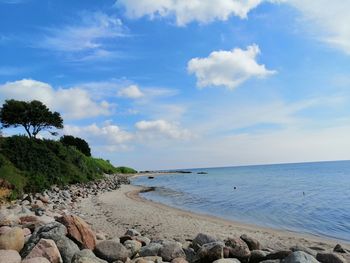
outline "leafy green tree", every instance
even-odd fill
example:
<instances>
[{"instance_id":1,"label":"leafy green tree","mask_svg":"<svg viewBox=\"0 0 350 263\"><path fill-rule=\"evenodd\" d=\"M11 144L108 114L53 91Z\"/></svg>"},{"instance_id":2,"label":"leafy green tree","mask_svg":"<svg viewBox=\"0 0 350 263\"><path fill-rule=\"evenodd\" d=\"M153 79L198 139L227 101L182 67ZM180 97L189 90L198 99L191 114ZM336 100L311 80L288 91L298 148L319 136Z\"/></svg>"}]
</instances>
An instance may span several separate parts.
<instances>
[{"instance_id":1,"label":"leafy green tree","mask_svg":"<svg viewBox=\"0 0 350 263\"><path fill-rule=\"evenodd\" d=\"M60 142L65 145L68 146L73 146L77 148L77 149L85 155L89 157L91 156L91 150L88 143L84 140L80 138L71 136L69 135L65 135L60 138Z\"/></svg>"},{"instance_id":2,"label":"leafy green tree","mask_svg":"<svg viewBox=\"0 0 350 263\"><path fill-rule=\"evenodd\" d=\"M12 100L6 100L1 109L0 110L0 121L4 128L15 127L23 126L25 130L30 138L36 138L37 134L41 131L45 130L49 131L52 135L57 135L57 132L50 131L52 128L63 129L63 120L58 112L52 112L41 102L36 100L30 101L32 102L19 101L11 99Z\"/></svg>"}]
</instances>

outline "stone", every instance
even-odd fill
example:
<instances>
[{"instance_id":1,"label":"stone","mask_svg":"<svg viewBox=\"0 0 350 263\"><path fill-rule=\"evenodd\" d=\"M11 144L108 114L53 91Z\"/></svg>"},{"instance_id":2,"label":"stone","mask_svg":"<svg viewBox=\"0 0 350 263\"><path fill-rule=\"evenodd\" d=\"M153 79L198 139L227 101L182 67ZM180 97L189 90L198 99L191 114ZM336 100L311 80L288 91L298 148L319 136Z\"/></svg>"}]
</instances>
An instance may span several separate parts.
<instances>
[{"instance_id":1,"label":"stone","mask_svg":"<svg viewBox=\"0 0 350 263\"><path fill-rule=\"evenodd\" d=\"M90 262L97 263L108 263L107 261L100 259L97 257L95 255L91 250L87 249L84 249L80 251L76 252L72 259L72 263L86 263Z\"/></svg>"},{"instance_id":2,"label":"stone","mask_svg":"<svg viewBox=\"0 0 350 263\"><path fill-rule=\"evenodd\" d=\"M319 263L319 261L317 260L311 255L302 251L296 251L292 253L287 257L283 260L283 263Z\"/></svg>"},{"instance_id":3,"label":"stone","mask_svg":"<svg viewBox=\"0 0 350 263\"><path fill-rule=\"evenodd\" d=\"M55 242L60 252L63 262L64 263L71 263L71 260L75 253L76 253L79 251L79 247L70 239L64 236L57 240L55 240Z\"/></svg>"},{"instance_id":4,"label":"stone","mask_svg":"<svg viewBox=\"0 0 350 263\"><path fill-rule=\"evenodd\" d=\"M215 242L219 240L218 239L210 235L202 233L200 233L193 239L192 243L193 247L195 250L196 251L203 245L209 243Z\"/></svg>"},{"instance_id":5,"label":"stone","mask_svg":"<svg viewBox=\"0 0 350 263\"><path fill-rule=\"evenodd\" d=\"M47 259L52 263L62 263L62 259L59 251L54 241L50 239L40 239L40 240L28 255L25 259L29 259L39 257L43 257Z\"/></svg>"},{"instance_id":6,"label":"stone","mask_svg":"<svg viewBox=\"0 0 350 263\"><path fill-rule=\"evenodd\" d=\"M135 240L128 240L124 242L124 246L130 251L130 256L133 257L139 252L142 246L143 245L139 242Z\"/></svg>"},{"instance_id":7,"label":"stone","mask_svg":"<svg viewBox=\"0 0 350 263\"><path fill-rule=\"evenodd\" d=\"M176 258L186 258L186 255L182 248L182 245L177 242L173 241L164 241L160 250L160 255L163 259L164 260L169 262Z\"/></svg>"},{"instance_id":8,"label":"stone","mask_svg":"<svg viewBox=\"0 0 350 263\"><path fill-rule=\"evenodd\" d=\"M339 244L337 244L334 248L333 250L334 252L343 253L347 253L345 249Z\"/></svg>"},{"instance_id":9,"label":"stone","mask_svg":"<svg viewBox=\"0 0 350 263\"><path fill-rule=\"evenodd\" d=\"M15 227L0 236L0 249L7 250L14 250L18 252L23 248L24 244L24 234L22 229L17 227Z\"/></svg>"},{"instance_id":10,"label":"stone","mask_svg":"<svg viewBox=\"0 0 350 263\"><path fill-rule=\"evenodd\" d=\"M149 245L142 247L139 253L140 256L143 257L152 256L156 256L160 255L160 251L162 247L162 245L158 243L150 243Z\"/></svg>"},{"instance_id":11,"label":"stone","mask_svg":"<svg viewBox=\"0 0 350 263\"><path fill-rule=\"evenodd\" d=\"M240 237L248 246L251 251L254 250L261 250L261 245L259 241L253 238L248 236L245 234L243 235L240 236Z\"/></svg>"},{"instance_id":12,"label":"stone","mask_svg":"<svg viewBox=\"0 0 350 263\"><path fill-rule=\"evenodd\" d=\"M260 250L253 250L252 249L251 254L249 261L251 263L257 263L263 261L266 257L267 256L267 252Z\"/></svg>"},{"instance_id":13,"label":"stone","mask_svg":"<svg viewBox=\"0 0 350 263\"><path fill-rule=\"evenodd\" d=\"M10 228L12 227L7 226L4 226L0 227L0 235L4 234L12 229Z\"/></svg>"},{"instance_id":14,"label":"stone","mask_svg":"<svg viewBox=\"0 0 350 263\"><path fill-rule=\"evenodd\" d=\"M137 236L141 236L141 235L137 230L133 229L128 229L125 234L127 236L132 236L130 237Z\"/></svg>"},{"instance_id":15,"label":"stone","mask_svg":"<svg viewBox=\"0 0 350 263\"><path fill-rule=\"evenodd\" d=\"M125 262L129 255L129 251L120 243L114 241L108 240L104 240L106 241L102 241L96 245L94 252L95 252L96 256L109 262L120 260L124 262Z\"/></svg>"},{"instance_id":16,"label":"stone","mask_svg":"<svg viewBox=\"0 0 350 263\"><path fill-rule=\"evenodd\" d=\"M214 242L210 243L207 243L202 245L197 254L195 258L195 261L198 261L208 263L206 262L210 263L216 260L221 259L224 257L223 253L224 243L222 242Z\"/></svg>"},{"instance_id":17,"label":"stone","mask_svg":"<svg viewBox=\"0 0 350 263\"><path fill-rule=\"evenodd\" d=\"M281 250L283 251L279 251L273 252L267 255L266 258L268 260L280 260L285 258L289 256L292 252L293 251L287 250Z\"/></svg>"},{"instance_id":18,"label":"stone","mask_svg":"<svg viewBox=\"0 0 350 263\"><path fill-rule=\"evenodd\" d=\"M61 223L67 228L67 232L68 237L75 241L81 249L89 249L93 250L95 248L96 244L96 237L94 233L89 226L84 220L77 216L73 215L65 215L59 219L57 220Z\"/></svg>"},{"instance_id":19,"label":"stone","mask_svg":"<svg viewBox=\"0 0 350 263\"><path fill-rule=\"evenodd\" d=\"M150 256L146 257L142 257L136 258L133 260L131 261L134 263L161 263L163 262L161 257L157 256Z\"/></svg>"},{"instance_id":20,"label":"stone","mask_svg":"<svg viewBox=\"0 0 350 263\"><path fill-rule=\"evenodd\" d=\"M316 257L317 252L307 247L301 245L297 245L290 248L290 250L294 252L297 251L302 251L308 254L314 256L312 257Z\"/></svg>"},{"instance_id":21,"label":"stone","mask_svg":"<svg viewBox=\"0 0 350 263\"><path fill-rule=\"evenodd\" d=\"M30 235L31 235L31 230L28 228L23 228L23 233L25 238L26 237Z\"/></svg>"},{"instance_id":22,"label":"stone","mask_svg":"<svg viewBox=\"0 0 350 263\"><path fill-rule=\"evenodd\" d=\"M318 253L316 256L316 258L319 262L324 263L346 263L346 260L342 257L341 256L334 253Z\"/></svg>"},{"instance_id":23,"label":"stone","mask_svg":"<svg viewBox=\"0 0 350 263\"><path fill-rule=\"evenodd\" d=\"M229 256L231 257L240 259L240 260L249 258L250 254L250 251L248 246L242 239L238 238L228 238L225 242L226 247L228 247L229 251Z\"/></svg>"},{"instance_id":24,"label":"stone","mask_svg":"<svg viewBox=\"0 0 350 263\"><path fill-rule=\"evenodd\" d=\"M281 260L277 259L274 260L270 259L271 260L266 260L259 262L262 263L281 263Z\"/></svg>"},{"instance_id":25,"label":"stone","mask_svg":"<svg viewBox=\"0 0 350 263\"><path fill-rule=\"evenodd\" d=\"M0 227L3 226L13 226L18 224L19 222L19 217L10 212L5 209L1 209L0 212Z\"/></svg>"},{"instance_id":26,"label":"stone","mask_svg":"<svg viewBox=\"0 0 350 263\"><path fill-rule=\"evenodd\" d=\"M223 259L219 259L214 261L213 263L239 263L241 262L237 259L233 258L227 258Z\"/></svg>"},{"instance_id":27,"label":"stone","mask_svg":"<svg viewBox=\"0 0 350 263\"><path fill-rule=\"evenodd\" d=\"M14 250L0 250L0 263L21 263L21 258L18 252Z\"/></svg>"},{"instance_id":28,"label":"stone","mask_svg":"<svg viewBox=\"0 0 350 263\"><path fill-rule=\"evenodd\" d=\"M186 260L189 262L193 262L196 255L196 253L193 248L183 248L184 251L186 256Z\"/></svg>"},{"instance_id":29,"label":"stone","mask_svg":"<svg viewBox=\"0 0 350 263\"><path fill-rule=\"evenodd\" d=\"M26 259L21 262L24 263L49 263L51 262L46 259L47 258L42 257L38 257L36 258Z\"/></svg>"},{"instance_id":30,"label":"stone","mask_svg":"<svg viewBox=\"0 0 350 263\"><path fill-rule=\"evenodd\" d=\"M143 245L141 246L145 246L151 243L151 240L149 238L141 236L135 236L131 238L134 240L138 241Z\"/></svg>"},{"instance_id":31,"label":"stone","mask_svg":"<svg viewBox=\"0 0 350 263\"><path fill-rule=\"evenodd\" d=\"M96 240L106 240L106 235L103 233L96 233Z\"/></svg>"},{"instance_id":32,"label":"stone","mask_svg":"<svg viewBox=\"0 0 350 263\"><path fill-rule=\"evenodd\" d=\"M173 263L189 263L186 259L179 257L181 258L175 258L170 262Z\"/></svg>"}]
</instances>

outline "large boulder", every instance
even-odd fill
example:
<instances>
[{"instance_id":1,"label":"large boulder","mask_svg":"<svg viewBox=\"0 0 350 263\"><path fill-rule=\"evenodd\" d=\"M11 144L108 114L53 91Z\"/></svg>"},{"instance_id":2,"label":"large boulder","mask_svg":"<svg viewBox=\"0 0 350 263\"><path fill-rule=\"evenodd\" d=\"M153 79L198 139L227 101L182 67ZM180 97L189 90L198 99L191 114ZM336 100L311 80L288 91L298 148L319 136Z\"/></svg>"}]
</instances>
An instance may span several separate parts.
<instances>
[{"instance_id":1,"label":"large boulder","mask_svg":"<svg viewBox=\"0 0 350 263\"><path fill-rule=\"evenodd\" d=\"M294 252L297 251L302 251L308 254L314 256L312 257L316 257L317 252L307 247L300 245L297 245L293 246L289 249Z\"/></svg>"},{"instance_id":2,"label":"large boulder","mask_svg":"<svg viewBox=\"0 0 350 263\"><path fill-rule=\"evenodd\" d=\"M196 262L210 263L216 260L221 259L224 257L223 248L224 250L224 243L222 242L211 242L213 243L209 243L202 245L203 246L199 249L195 259Z\"/></svg>"},{"instance_id":3,"label":"large boulder","mask_svg":"<svg viewBox=\"0 0 350 263\"><path fill-rule=\"evenodd\" d=\"M73 215L64 215L64 216L58 219L58 221L64 225L67 229L67 236L77 243L80 248L85 249L89 249L93 250L95 248L96 244L96 238L95 234L84 220L77 216Z\"/></svg>"},{"instance_id":4,"label":"large boulder","mask_svg":"<svg viewBox=\"0 0 350 263\"><path fill-rule=\"evenodd\" d=\"M266 259L269 260L281 260L289 256L292 252L293 251L287 250L283 250L281 251L276 251L271 253L266 256Z\"/></svg>"},{"instance_id":5,"label":"large boulder","mask_svg":"<svg viewBox=\"0 0 350 263\"><path fill-rule=\"evenodd\" d=\"M177 242L173 241L166 241L165 243L164 241L160 250L160 255L165 261L169 262L176 258L186 258L186 255L182 248L182 245Z\"/></svg>"},{"instance_id":6,"label":"large boulder","mask_svg":"<svg viewBox=\"0 0 350 263\"><path fill-rule=\"evenodd\" d=\"M316 258L319 262L324 263L346 263L347 261L342 257L341 256L334 253L318 253L316 256Z\"/></svg>"},{"instance_id":7,"label":"large boulder","mask_svg":"<svg viewBox=\"0 0 350 263\"><path fill-rule=\"evenodd\" d=\"M54 241L49 239L40 239L40 240L31 251L26 258L27 259L35 258L39 257L43 257L47 259L52 263L62 263L62 259L59 251Z\"/></svg>"},{"instance_id":8,"label":"large boulder","mask_svg":"<svg viewBox=\"0 0 350 263\"><path fill-rule=\"evenodd\" d=\"M91 250L87 249L83 249L75 254L72 259L72 263L77 263L88 262L87 258L88 260L89 258L92 262L101 263L108 263L107 261L97 258L95 255Z\"/></svg>"},{"instance_id":9,"label":"large boulder","mask_svg":"<svg viewBox=\"0 0 350 263\"><path fill-rule=\"evenodd\" d=\"M162 247L162 245L158 243L150 243L149 245L142 247L139 253L140 256L143 257L152 256L156 256L160 255L160 251Z\"/></svg>"},{"instance_id":10,"label":"large boulder","mask_svg":"<svg viewBox=\"0 0 350 263\"><path fill-rule=\"evenodd\" d=\"M94 251L97 256L98 257L107 261L110 262L118 261L119 260L125 262L129 255L129 250L126 249L122 244L115 241L108 240L104 240L97 244Z\"/></svg>"},{"instance_id":11,"label":"large boulder","mask_svg":"<svg viewBox=\"0 0 350 263\"><path fill-rule=\"evenodd\" d=\"M249 261L249 263L257 263L262 261L265 260L266 256L267 256L267 252L266 251L258 250L253 250L252 252L251 250L251 255Z\"/></svg>"},{"instance_id":12,"label":"large boulder","mask_svg":"<svg viewBox=\"0 0 350 263\"><path fill-rule=\"evenodd\" d=\"M23 248L24 244L24 234L22 229L17 227L15 227L10 230L6 232L0 236L0 249L7 250L14 250L18 252Z\"/></svg>"},{"instance_id":13,"label":"large boulder","mask_svg":"<svg viewBox=\"0 0 350 263\"><path fill-rule=\"evenodd\" d=\"M319 261L318 261L311 255L302 251L296 251L292 253L287 257L283 260L283 263L319 263Z\"/></svg>"},{"instance_id":14,"label":"large boulder","mask_svg":"<svg viewBox=\"0 0 350 263\"><path fill-rule=\"evenodd\" d=\"M261 245L259 241L251 237L246 235L246 234L242 235L240 237L248 246L251 251L254 250L261 250Z\"/></svg>"},{"instance_id":15,"label":"large boulder","mask_svg":"<svg viewBox=\"0 0 350 263\"><path fill-rule=\"evenodd\" d=\"M202 245L209 243L211 243L219 241L218 239L213 236L204 233L200 233L193 239L192 244L192 245L196 252Z\"/></svg>"},{"instance_id":16,"label":"large boulder","mask_svg":"<svg viewBox=\"0 0 350 263\"><path fill-rule=\"evenodd\" d=\"M249 258L251 253L250 252L248 245L241 239L239 238L228 238L225 242L226 247L228 247L229 251L229 256L233 258L237 258L241 260L245 260Z\"/></svg>"},{"instance_id":17,"label":"large boulder","mask_svg":"<svg viewBox=\"0 0 350 263\"><path fill-rule=\"evenodd\" d=\"M79 247L70 239L64 236L64 237L59 238L61 239L54 240L58 248L64 263L71 263L71 261L75 253L76 253L79 251Z\"/></svg>"},{"instance_id":18,"label":"large boulder","mask_svg":"<svg viewBox=\"0 0 350 263\"><path fill-rule=\"evenodd\" d=\"M18 252L14 250L0 250L0 263L21 263L21 258Z\"/></svg>"}]
</instances>

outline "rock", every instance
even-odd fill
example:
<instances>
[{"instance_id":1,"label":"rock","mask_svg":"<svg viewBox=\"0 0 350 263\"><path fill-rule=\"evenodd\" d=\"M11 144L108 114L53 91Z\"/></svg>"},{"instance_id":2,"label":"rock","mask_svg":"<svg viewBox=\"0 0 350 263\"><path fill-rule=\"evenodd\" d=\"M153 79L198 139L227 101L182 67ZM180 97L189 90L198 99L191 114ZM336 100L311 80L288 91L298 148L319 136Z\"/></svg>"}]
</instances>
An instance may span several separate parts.
<instances>
[{"instance_id":1,"label":"rock","mask_svg":"<svg viewBox=\"0 0 350 263\"><path fill-rule=\"evenodd\" d=\"M59 251L54 241L49 239L40 239L40 240L28 255L25 259L29 259L39 257L43 257L47 259L52 263L62 263L62 259Z\"/></svg>"},{"instance_id":2,"label":"rock","mask_svg":"<svg viewBox=\"0 0 350 263\"><path fill-rule=\"evenodd\" d=\"M85 221L79 217L74 215L65 215L61 218L57 220L65 226L66 226L68 232L67 236L77 243L80 248L93 250L95 248L96 244L96 237L94 233Z\"/></svg>"},{"instance_id":3,"label":"rock","mask_svg":"<svg viewBox=\"0 0 350 263\"><path fill-rule=\"evenodd\" d=\"M49 263L51 262L46 259L47 258L42 257L38 257L36 258L26 259L21 262L24 263Z\"/></svg>"},{"instance_id":4,"label":"rock","mask_svg":"<svg viewBox=\"0 0 350 263\"><path fill-rule=\"evenodd\" d=\"M259 241L255 239L244 234L240 237L248 246L250 250L261 250L261 245Z\"/></svg>"},{"instance_id":5,"label":"rock","mask_svg":"<svg viewBox=\"0 0 350 263\"><path fill-rule=\"evenodd\" d=\"M193 248L183 248L184 251L186 255L186 260L189 262L193 262L196 255L196 254Z\"/></svg>"},{"instance_id":6,"label":"rock","mask_svg":"<svg viewBox=\"0 0 350 263\"><path fill-rule=\"evenodd\" d=\"M17 227L15 227L0 236L0 249L7 250L14 250L18 252L23 248L24 244L24 234L22 229Z\"/></svg>"},{"instance_id":7,"label":"rock","mask_svg":"<svg viewBox=\"0 0 350 263\"><path fill-rule=\"evenodd\" d=\"M23 233L25 238L26 237L30 235L31 235L31 230L28 228L23 228Z\"/></svg>"},{"instance_id":8,"label":"rock","mask_svg":"<svg viewBox=\"0 0 350 263\"><path fill-rule=\"evenodd\" d=\"M34 215L25 215L27 216L23 216L19 218L20 222L20 223L22 226L34 229L40 222L38 217Z\"/></svg>"},{"instance_id":9,"label":"rock","mask_svg":"<svg viewBox=\"0 0 350 263\"><path fill-rule=\"evenodd\" d=\"M101 233L96 233L96 239L99 240L106 240L106 235L105 234L100 232Z\"/></svg>"},{"instance_id":10,"label":"rock","mask_svg":"<svg viewBox=\"0 0 350 263\"><path fill-rule=\"evenodd\" d=\"M228 247L229 251L229 256L235 258L237 258L241 260L249 258L250 254L250 251L248 246L242 239L238 238L230 238L225 241L225 245Z\"/></svg>"},{"instance_id":11,"label":"rock","mask_svg":"<svg viewBox=\"0 0 350 263\"><path fill-rule=\"evenodd\" d=\"M133 229L128 229L125 234L127 236L132 236L130 237L137 236L141 236L141 235L137 230Z\"/></svg>"},{"instance_id":12,"label":"rock","mask_svg":"<svg viewBox=\"0 0 350 263\"><path fill-rule=\"evenodd\" d=\"M0 250L0 263L21 263L21 258L18 252L14 250Z\"/></svg>"},{"instance_id":13,"label":"rock","mask_svg":"<svg viewBox=\"0 0 350 263\"><path fill-rule=\"evenodd\" d=\"M170 262L173 263L189 263L186 259L179 257L181 258L175 258Z\"/></svg>"},{"instance_id":14,"label":"rock","mask_svg":"<svg viewBox=\"0 0 350 263\"><path fill-rule=\"evenodd\" d=\"M134 239L130 236L123 236L119 238L120 243L125 244L123 243L128 240L132 240Z\"/></svg>"},{"instance_id":15,"label":"rock","mask_svg":"<svg viewBox=\"0 0 350 263\"><path fill-rule=\"evenodd\" d=\"M281 251L273 252L267 255L266 258L268 260L278 260L276 259L280 260L285 258L289 256L292 252L293 251L287 250L283 251Z\"/></svg>"},{"instance_id":16,"label":"rock","mask_svg":"<svg viewBox=\"0 0 350 263\"><path fill-rule=\"evenodd\" d=\"M140 241L139 242L143 245L141 246L145 246L149 244L150 244L151 240L149 238L141 236L135 236L131 238L134 240Z\"/></svg>"},{"instance_id":17,"label":"rock","mask_svg":"<svg viewBox=\"0 0 350 263\"><path fill-rule=\"evenodd\" d=\"M346 263L346 260L342 257L341 256L334 253L318 253L316 256L316 258L319 262L324 263Z\"/></svg>"},{"instance_id":18,"label":"rock","mask_svg":"<svg viewBox=\"0 0 350 263\"><path fill-rule=\"evenodd\" d=\"M42 208L44 206L43 202L39 200L35 200L31 207L34 209Z\"/></svg>"},{"instance_id":19,"label":"rock","mask_svg":"<svg viewBox=\"0 0 350 263\"><path fill-rule=\"evenodd\" d=\"M224 245L224 243L223 242L213 242L211 243L203 244L201 248L199 249L195 259L195 261L198 261L206 263L210 263L216 260L221 259L224 257L223 251Z\"/></svg>"},{"instance_id":20,"label":"rock","mask_svg":"<svg viewBox=\"0 0 350 263\"><path fill-rule=\"evenodd\" d=\"M333 250L334 252L343 253L347 253L345 249L339 244L337 244L334 248Z\"/></svg>"},{"instance_id":21,"label":"rock","mask_svg":"<svg viewBox=\"0 0 350 263\"><path fill-rule=\"evenodd\" d=\"M290 250L294 252L297 251L302 251L308 254L314 256L312 257L316 257L317 252L307 247L301 245L297 245L290 248Z\"/></svg>"},{"instance_id":22,"label":"rock","mask_svg":"<svg viewBox=\"0 0 350 263\"><path fill-rule=\"evenodd\" d=\"M213 263L239 263L241 262L237 259L233 258L227 258L223 259L219 259L214 261Z\"/></svg>"},{"instance_id":23,"label":"rock","mask_svg":"<svg viewBox=\"0 0 350 263\"><path fill-rule=\"evenodd\" d=\"M161 263L163 262L161 257L157 256L150 256L146 257L141 257L137 258L132 261L134 263L153 263L151 262L157 263Z\"/></svg>"},{"instance_id":24,"label":"rock","mask_svg":"<svg viewBox=\"0 0 350 263\"><path fill-rule=\"evenodd\" d=\"M109 262L120 260L124 262L125 262L129 255L129 251L120 243L114 241L107 240L103 241L102 241L96 245L95 250L95 254L100 258L105 260Z\"/></svg>"},{"instance_id":25,"label":"rock","mask_svg":"<svg viewBox=\"0 0 350 263\"><path fill-rule=\"evenodd\" d=\"M64 236L57 240L54 240L59 250L64 263L70 263L74 254L78 252L79 251L79 247L71 240L68 238Z\"/></svg>"},{"instance_id":26,"label":"rock","mask_svg":"<svg viewBox=\"0 0 350 263\"><path fill-rule=\"evenodd\" d=\"M218 240L218 239L210 235L202 233L199 233L194 239L192 242L193 247L196 252L202 245L209 243L217 242Z\"/></svg>"},{"instance_id":27,"label":"rock","mask_svg":"<svg viewBox=\"0 0 350 263\"><path fill-rule=\"evenodd\" d=\"M259 262L262 263L281 263L281 260L277 259L274 260L270 259L271 260L266 260Z\"/></svg>"},{"instance_id":28,"label":"rock","mask_svg":"<svg viewBox=\"0 0 350 263\"><path fill-rule=\"evenodd\" d=\"M12 229L10 228L12 227L7 226L4 226L0 227L0 235L4 234Z\"/></svg>"},{"instance_id":29,"label":"rock","mask_svg":"<svg viewBox=\"0 0 350 263\"><path fill-rule=\"evenodd\" d=\"M135 240L128 240L126 241L125 241L124 245L130 252L130 256L133 257L139 252L142 246L143 245L139 242Z\"/></svg>"},{"instance_id":30,"label":"rock","mask_svg":"<svg viewBox=\"0 0 350 263\"><path fill-rule=\"evenodd\" d=\"M156 256L160 255L160 251L162 247L162 245L158 243L150 243L149 245L142 247L139 253L140 256L143 257L152 256Z\"/></svg>"},{"instance_id":31,"label":"rock","mask_svg":"<svg viewBox=\"0 0 350 263\"><path fill-rule=\"evenodd\" d=\"M163 259L164 260L169 262L176 258L186 258L186 255L182 248L181 244L177 243L179 242L171 241L166 241L165 243L164 241L160 250L160 255Z\"/></svg>"},{"instance_id":32,"label":"rock","mask_svg":"<svg viewBox=\"0 0 350 263\"><path fill-rule=\"evenodd\" d=\"M283 263L319 263L319 261L318 261L311 255L302 251L296 251L292 253L287 257L283 260Z\"/></svg>"},{"instance_id":33,"label":"rock","mask_svg":"<svg viewBox=\"0 0 350 263\"><path fill-rule=\"evenodd\" d=\"M97 258L93 252L91 250L87 249L84 249L80 251L76 252L72 259L72 263L85 263L89 262L98 263L107 263L107 261Z\"/></svg>"},{"instance_id":34,"label":"rock","mask_svg":"<svg viewBox=\"0 0 350 263\"><path fill-rule=\"evenodd\" d=\"M266 258L267 254L267 252L260 250L253 250L252 252L251 250L251 255L249 261L251 263L257 263L262 261Z\"/></svg>"},{"instance_id":35,"label":"rock","mask_svg":"<svg viewBox=\"0 0 350 263\"><path fill-rule=\"evenodd\" d=\"M1 209L0 212L0 227L3 226L13 226L18 224L19 222L19 218L15 215L5 209Z\"/></svg>"}]
</instances>

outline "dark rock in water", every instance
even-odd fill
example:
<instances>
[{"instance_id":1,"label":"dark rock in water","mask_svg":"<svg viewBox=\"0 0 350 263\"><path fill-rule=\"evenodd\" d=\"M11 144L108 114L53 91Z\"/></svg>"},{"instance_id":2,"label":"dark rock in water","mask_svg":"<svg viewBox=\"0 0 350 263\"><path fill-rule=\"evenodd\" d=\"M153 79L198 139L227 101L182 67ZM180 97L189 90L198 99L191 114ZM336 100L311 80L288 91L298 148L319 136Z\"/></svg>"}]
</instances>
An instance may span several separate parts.
<instances>
[{"instance_id":1,"label":"dark rock in water","mask_svg":"<svg viewBox=\"0 0 350 263\"><path fill-rule=\"evenodd\" d=\"M148 179L154 179L156 177L152 176L148 176Z\"/></svg>"},{"instance_id":2,"label":"dark rock in water","mask_svg":"<svg viewBox=\"0 0 350 263\"><path fill-rule=\"evenodd\" d=\"M347 253L345 249L339 244L337 244L334 248L333 250L334 252L343 253Z\"/></svg>"},{"instance_id":3,"label":"dark rock in water","mask_svg":"<svg viewBox=\"0 0 350 263\"><path fill-rule=\"evenodd\" d=\"M223 242L214 242L210 243L207 243L202 246L199 250L195 258L194 262L210 263L216 260L224 258L223 252L224 244Z\"/></svg>"},{"instance_id":4,"label":"dark rock in water","mask_svg":"<svg viewBox=\"0 0 350 263\"><path fill-rule=\"evenodd\" d=\"M317 260L312 256L309 254L302 251L295 251L283 260L283 263L318 263L318 260Z\"/></svg>"},{"instance_id":5,"label":"dark rock in water","mask_svg":"<svg viewBox=\"0 0 350 263\"><path fill-rule=\"evenodd\" d=\"M203 245L208 243L217 242L218 240L218 239L210 235L202 233L200 233L193 239L192 244L192 245L195 251L196 251Z\"/></svg>"},{"instance_id":6,"label":"dark rock in water","mask_svg":"<svg viewBox=\"0 0 350 263\"><path fill-rule=\"evenodd\" d=\"M182 248L182 246L178 243L174 241L167 241L163 243L161 248L160 251L160 255L163 259L165 261L169 262L176 258L186 258L186 255Z\"/></svg>"},{"instance_id":7,"label":"dark rock in water","mask_svg":"<svg viewBox=\"0 0 350 263\"><path fill-rule=\"evenodd\" d=\"M287 250L283 251L281 251L273 252L267 255L266 258L268 260L274 260L278 259L280 260L285 258L289 256L292 252L293 251Z\"/></svg>"},{"instance_id":8,"label":"dark rock in water","mask_svg":"<svg viewBox=\"0 0 350 263\"><path fill-rule=\"evenodd\" d=\"M129 251L121 244L117 242L108 240L106 240L97 244L94 251L95 251L96 256L109 262L113 262L119 260L125 262L129 255Z\"/></svg>"},{"instance_id":9,"label":"dark rock in water","mask_svg":"<svg viewBox=\"0 0 350 263\"><path fill-rule=\"evenodd\" d=\"M316 256L316 258L319 262L324 263L346 263L347 261L342 257L341 256L334 253L318 253Z\"/></svg>"},{"instance_id":10,"label":"dark rock in water","mask_svg":"<svg viewBox=\"0 0 350 263\"><path fill-rule=\"evenodd\" d=\"M248 246L250 250L261 250L261 245L259 241L253 238L248 236L245 234L240 237Z\"/></svg>"},{"instance_id":11,"label":"dark rock in water","mask_svg":"<svg viewBox=\"0 0 350 263\"><path fill-rule=\"evenodd\" d=\"M229 256L231 257L240 259L242 261L246 261L246 259L250 257L250 253L251 254L248 246L242 239L238 238L229 238L225 241L225 245L229 248Z\"/></svg>"},{"instance_id":12,"label":"dark rock in water","mask_svg":"<svg viewBox=\"0 0 350 263\"><path fill-rule=\"evenodd\" d=\"M197 174L209 174L206 172L197 172Z\"/></svg>"}]
</instances>

